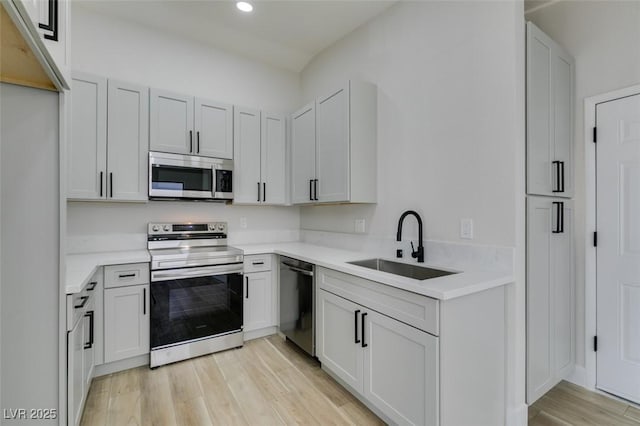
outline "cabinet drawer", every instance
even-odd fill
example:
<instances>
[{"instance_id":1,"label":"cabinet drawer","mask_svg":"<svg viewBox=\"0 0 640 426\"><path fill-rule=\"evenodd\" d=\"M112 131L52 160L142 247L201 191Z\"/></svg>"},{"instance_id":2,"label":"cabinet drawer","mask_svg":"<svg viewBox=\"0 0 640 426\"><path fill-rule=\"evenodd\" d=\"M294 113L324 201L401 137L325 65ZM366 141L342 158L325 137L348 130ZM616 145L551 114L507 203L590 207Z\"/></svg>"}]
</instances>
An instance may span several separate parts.
<instances>
[{"instance_id":1,"label":"cabinet drawer","mask_svg":"<svg viewBox=\"0 0 640 426\"><path fill-rule=\"evenodd\" d=\"M270 271L272 268L272 255L268 254L263 255L258 255L244 256L244 273L260 272L265 271Z\"/></svg>"},{"instance_id":2,"label":"cabinet drawer","mask_svg":"<svg viewBox=\"0 0 640 426\"><path fill-rule=\"evenodd\" d=\"M105 282L104 287L107 288L119 287L143 284L149 283L150 276L148 263L139 263L135 264L129 264L121 265L105 266Z\"/></svg>"},{"instance_id":3,"label":"cabinet drawer","mask_svg":"<svg viewBox=\"0 0 640 426\"><path fill-rule=\"evenodd\" d=\"M67 331L71 331L79 319L93 306L95 306L94 290L98 284L97 274L102 272L100 267L98 271L79 293L66 295L67 315Z\"/></svg>"},{"instance_id":4,"label":"cabinet drawer","mask_svg":"<svg viewBox=\"0 0 640 426\"><path fill-rule=\"evenodd\" d=\"M412 326L437 336L439 332L439 301L428 297L419 295L389 286L326 268L317 268L316 285L320 288Z\"/></svg>"}]
</instances>

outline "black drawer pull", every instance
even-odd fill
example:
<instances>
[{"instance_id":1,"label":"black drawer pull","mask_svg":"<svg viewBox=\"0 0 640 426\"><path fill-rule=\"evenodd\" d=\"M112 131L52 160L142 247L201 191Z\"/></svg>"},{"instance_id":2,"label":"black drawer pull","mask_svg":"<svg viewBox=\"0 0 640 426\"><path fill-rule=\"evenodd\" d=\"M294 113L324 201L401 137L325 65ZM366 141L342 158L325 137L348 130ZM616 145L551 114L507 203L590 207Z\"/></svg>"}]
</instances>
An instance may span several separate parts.
<instances>
[{"instance_id":1,"label":"black drawer pull","mask_svg":"<svg viewBox=\"0 0 640 426\"><path fill-rule=\"evenodd\" d=\"M264 265L264 262L262 261L258 262L252 262L253 265Z\"/></svg>"},{"instance_id":2,"label":"black drawer pull","mask_svg":"<svg viewBox=\"0 0 640 426\"><path fill-rule=\"evenodd\" d=\"M79 305L75 305L74 308L79 309L83 308L86 304L89 299L89 296L83 296L79 298L81 299L79 300L83 300L82 301Z\"/></svg>"},{"instance_id":3,"label":"black drawer pull","mask_svg":"<svg viewBox=\"0 0 640 426\"><path fill-rule=\"evenodd\" d=\"M94 341L94 311L88 311L84 316L89 318L90 322L89 329L89 342L85 343L84 345L84 349L89 349L93 347Z\"/></svg>"},{"instance_id":4,"label":"black drawer pull","mask_svg":"<svg viewBox=\"0 0 640 426\"><path fill-rule=\"evenodd\" d=\"M120 273L119 278L131 278L136 276L136 273L131 273L129 274L121 274Z\"/></svg>"},{"instance_id":5,"label":"black drawer pull","mask_svg":"<svg viewBox=\"0 0 640 426\"><path fill-rule=\"evenodd\" d=\"M143 288L143 315L146 315L146 288Z\"/></svg>"},{"instance_id":6,"label":"black drawer pull","mask_svg":"<svg viewBox=\"0 0 640 426\"><path fill-rule=\"evenodd\" d=\"M361 324L362 344L362 348L364 348L368 346L367 342L366 344L365 341L365 318L368 314L365 312L366 313L362 313L361 318L362 323Z\"/></svg>"},{"instance_id":7,"label":"black drawer pull","mask_svg":"<svg viewBox=\"0 0 640 426\"><path fill-rule=\"evenodd\" d=\"M360 343L360 339L358 339L358 332L357 328L358 324L358 315L360 312L360 310L356 310L354 313L354 343L356 344Z\"/></svg>"},{"instance_id":8,"label":"black drawer pull","mask_svg":"<svg viewBox=\"0 0 640 426\"><path fill-rule=\"evenodd\" d=\"M98 283L97 281L94 281L89 283L90 287L88 285L87 290L88 291L93 291L96 287Z\"/></svg>"}]
</instances>

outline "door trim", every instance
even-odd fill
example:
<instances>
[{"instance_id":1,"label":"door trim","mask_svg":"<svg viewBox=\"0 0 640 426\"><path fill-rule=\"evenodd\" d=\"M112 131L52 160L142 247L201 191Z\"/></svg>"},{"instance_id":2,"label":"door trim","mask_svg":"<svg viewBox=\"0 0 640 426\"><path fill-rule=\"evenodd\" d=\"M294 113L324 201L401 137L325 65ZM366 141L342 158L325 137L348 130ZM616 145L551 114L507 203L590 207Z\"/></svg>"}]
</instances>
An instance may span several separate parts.
<instances>
[{"instance_id":1,"label":"door trim","mask_svg":"<svg viewBox=\"0 0 640 426\"><path fill-rule=\"evenodd\" d=\"M596 125L596 108L599 104L635 95L640 94L640 84L584 99L584 132L585 154L585 228L584 233L585 255L585 328L585 334L584 338L585 346L585 363L584 372L577 372L571 380L593 391L599 392L596 388L596 355L592 343L597 331L596 312L597 301L596 294L596 249L593 245L593 234L596 230L596 152L593 140L593 129Z\"/></svg>"}]
</instances>

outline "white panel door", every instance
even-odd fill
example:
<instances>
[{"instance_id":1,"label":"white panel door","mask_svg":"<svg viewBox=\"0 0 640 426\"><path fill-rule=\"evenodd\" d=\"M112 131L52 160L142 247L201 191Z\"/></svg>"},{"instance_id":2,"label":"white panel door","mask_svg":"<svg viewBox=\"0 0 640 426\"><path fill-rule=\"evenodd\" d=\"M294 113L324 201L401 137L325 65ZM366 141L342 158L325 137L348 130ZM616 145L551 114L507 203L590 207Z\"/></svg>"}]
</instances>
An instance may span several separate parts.
<instances>
[{"instance_id":1,"label":"white panel door","mask_svg":"<svg viewBox=\"0 0 640 426\"><path fill-rule=\"evenodd\" d=\"M169 92L157 89L150 89L150 150L155 151L182 154L190 154L194 152L194 98L190 96Z\"/></svg>"},{"instance_id":2,"label":"white panel door","mask_svg":"<svg viewBox=\"0 0 640 426\"><path fill-rule=\"evenodd\" d=\"M425 425L438 425L438 396L439 392L438 377L438 338L374 311L367 311L363 317L365 334L364 363L365 367L364 382L364 396L394 421L400 424Z\"/></svg>"},{"instance_id":3,"label":"white panel door","mask_svg":"<svg viewBox=\"0 0 640 426\"><path fill-rule=\"evenodd\" d=\"M73 199L97 199L104 198L106 193L106 165L107 107L107 79L100 77L74 72L71 84L71 128L67 156L68 190L67 197Z\"/></svg>"},{"instance_id":4,"label":"white panel door","mask_svg":"<svg viewBox=\"0 0 640 426\"><path fill-rule=\"evenodd\" d=\"M194 143L192 152L197 155L220 158L232 159L234 154L233 149L233 109L232 105L222 103L199 98L195 98L195 128Z\"/></svg>"},{"instance_id":5,"label":"white panel door","mask_svg":"<svg viewBox=\"0 0 640 426\"><path fill-rule=\"evenodd\" d=\"M111 362L149 353L149 284L105 289L104 294L104 326L105 330L104 335L105 362Z\"/></svg>"},{"instance_id":6,"label":"white panel door","mask_svg":"<svg viewBox=\"0 0 640 426\"><path fill-rule=\"evenodd\" d=\"M261 165L261 116L258 110L236 107L234 113L234 200L233 202L237 204L259 204L262 200Z\"/></svg>"},{"instance_id":7,"label":"white panel door","mask_svg":"<svg viewBox=\"0 0 640 426\"><path fill-rule=\"evenodd\" d=\"M318 99L316 103L316 137L317 191L317 197L320 202L337 202L349 200L350 178L349 170L350 158L349 121L349 91L348 86L342 88L323 98Z\"/></svg>"},{"instance_id":8,"label":"white panel door","mask_svg":"<svg viewBox=\"0 0 640 426\"><path fill-rule=\"evenodd\" d=\"M358 320L364 308L354 303L323 290L317 290L316 335L316 354L319 360L343 381L357 391L362 393L364 385L364 354L362 346L361 324Z\"/></svg>"},{"instance_id":9,"label":"white panel door","mask_svg":"<svg viewBox=\"0 0 640 426\"><path fill-rule=\"evenodd\" d=\"M274 322L273 318L272 299L272 288L271 271L245 274L245 294L243 310L244 328L245 332L256 330L272 326Z\"/></svg>"},{"instance_id":10,"label":"white panel door","mask_svg":"<svg viewBox=\"0 0 640 426\"><path fill-rule=\"evenodd\" d=\"M286 181L287 172L286 159L286 141L285 118L279 115L262 112L262 129L261 146L261 173L263 185L262 198L264 203L272 205L284 205L287 201L286 192L287 188Z\"/></svg>"},{"instance_id":11,"label":"white panel door","mask_svg":"<svg viewBox=\"0 0 640 426\"><path fill-rule=\"evenodd\" d=\"M291 185L291 195L293 204L309 203L314 202L313 184L316 177L316 128L315 105L316 104L312 103L291 115L291 166L292 170Z\"/></svg>"},{"instance_id":12,"label":"white panel door","mask_svg":"<svg viewBox=\"0 0 640 426\"><path fill-rule=\"evenodd\" d=\"M597 335L598 339L597 362L597 387L626 399L640 403L640 94L597 105L597 228L598 234L597 257Z\"/></svg>"},{"instance_id":13,"label":"white panel door","mask_svg":"<svg viewBox=\"0 0 640 426\"><path fill-rule=\"evenodd\" d=\"M145 201L149 198L147 192L148 184L149 109L148 87L110 80L108 84L108 122L107 167L108 171L107 194L108 199L135 201Z\"/></svg>"}]
</instances>

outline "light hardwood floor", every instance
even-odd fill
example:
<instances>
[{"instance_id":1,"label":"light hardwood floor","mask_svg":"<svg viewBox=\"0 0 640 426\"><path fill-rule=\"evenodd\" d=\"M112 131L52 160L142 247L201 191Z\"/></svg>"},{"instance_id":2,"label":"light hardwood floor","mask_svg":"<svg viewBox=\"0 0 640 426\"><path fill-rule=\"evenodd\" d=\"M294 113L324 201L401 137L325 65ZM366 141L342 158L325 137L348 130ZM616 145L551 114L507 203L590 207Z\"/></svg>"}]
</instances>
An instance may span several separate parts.
<instances>
[{"instance_id":1,"label":"light hardwood floor","mask_svg":"<svg viewBox=\"0 0 640 426\"><path fill-rule=\"evenodd\" d=\"M269 425L295 424L314 425L383 425L382 421L319 368L319 363L304 355L293 345L276 336L245 342L244 347L153 369L142 367L94 379L90 389L81 425Z\"/></svg>"},{"instance_id":2,"label":"light hardwood floor","mask_svg":"<svg viewBox=\"0 0 640 426\"><path fill-rule=\"evenodd\" d=\"M568 425L627 426L640 426L640 409L620 401L585 389L565 381L563 381L529 407L529 426L564 426Z\"/></svg>"}]
</instances>

